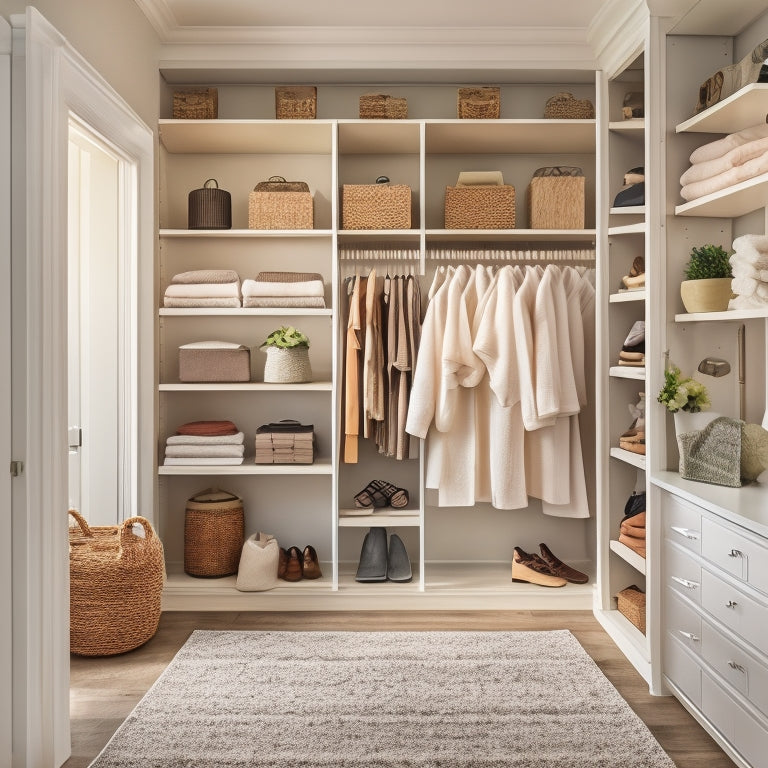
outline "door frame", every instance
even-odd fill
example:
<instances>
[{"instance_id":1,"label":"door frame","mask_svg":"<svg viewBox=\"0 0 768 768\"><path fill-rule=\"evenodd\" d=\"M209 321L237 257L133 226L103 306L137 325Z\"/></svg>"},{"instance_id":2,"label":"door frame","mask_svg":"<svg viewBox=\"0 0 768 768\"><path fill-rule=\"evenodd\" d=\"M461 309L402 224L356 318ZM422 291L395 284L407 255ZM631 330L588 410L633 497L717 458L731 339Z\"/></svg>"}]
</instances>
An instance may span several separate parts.
<instances>
[{"instance_id":1,"label":"door frame","mask_svg":"<svg viewBox=\"0 0 768 768\"><path fill-rule=\"evenodd\" d=\"M26 14L13 16L12 191L13 220L11 249L13 266L12 397L15 420L12 426L13 457L24 460L24 472L13 484L13 766L59 767L70 755L69 710L69 561L67 541L68 458L67 421L67 220L69 116L74 114L131 159L126 168L128 195L123 213L126 223L126 253L131 261L130 299L126 304L126 369L123 381L133 387L132 433L131 496L129 514L152 516L154 395L152 383L154 307L154 134L107 83L33 7L27 7Z\"/></svg>"}]
</instances>

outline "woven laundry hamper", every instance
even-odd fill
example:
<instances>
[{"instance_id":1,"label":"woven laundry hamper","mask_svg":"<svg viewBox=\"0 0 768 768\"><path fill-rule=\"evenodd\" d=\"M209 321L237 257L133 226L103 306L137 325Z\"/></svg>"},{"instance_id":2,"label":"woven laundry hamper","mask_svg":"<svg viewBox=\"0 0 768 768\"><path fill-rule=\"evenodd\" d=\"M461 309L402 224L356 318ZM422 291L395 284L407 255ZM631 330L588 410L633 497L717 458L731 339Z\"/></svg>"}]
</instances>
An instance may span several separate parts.
<instances>
[{"instance_id":1,"label":"woven laundry hamper","mask_svg":"<svg viewBox=\"0 0 768 768\"><path fill-rule=\"evenodd\" d=\"M184 569L187 574L196 577L213 578L237 574L240 555L244 540L244 510L242 500L237 496L227 491L214 488L209 488L192 496L186 503L184 535Z\"/></svg>"},{"instance_id":2,"label":"woven laundry hamper","mask_svg":"<svg viewBox=\"0 0 768 768\"><path fill-rule=\"evenodd\" d=\"M207 179L202 188L191 191L188 196L188 228L193 230L204 229L231 229L231 196L229 192L219 188L216 179Z\"/></svg>"},{"instance_id":3,"label":"woven laundry hamper","mask_svg":"<svg viewBox=\"0 0 768 768\"><path fill-rule=\"evenodd\" d=\"M530 229L583 229L585 224L585 178L581 169L576 167L559 166L540 168L535 171L528 190L529 225Z\"/></svg>"},{"instance_id":4,"label":"woven laundry hamper","mask_svg":"<svg viewBox=\"0 0 768 768\"><path fill-rule=\"evenodd\" d=\"M161 600L165 575L163 546L148 520L142 517L133 517L116 526L89 526L83 517L73 509L68 512L78 524L69 530L70 570L70 652L84 656L110 656L130 651L146 643L156 633L161 613ZM134 526L143 528L143 537L133 532Z\"/></svg>"},{"instance_id":5,"label":"woven laundry hamper","mask_svg":"<svg viewBox=\"0 0 768 768\"><path fill-rule=\"evenodd\" d=\"M479 185L467 185L447 186L445 193L445 229L514 229L516 217L515 187L511 185Z\"/></svg>"},{"instance_id":6,"label":"woven laundry hamper","mask_svg":"<svg viewBox=\"0 0 768 768\"><path fill-rule=\"evenodd\" d=\"M216 119L218 115L218 92L216 88L188 89L173 92L173 98L172 115L174 119Z\"/></svg>"},{"instance_id":7,"label":"woven laundry hamper","mask_svg":"<svg viewBox=\"0 0 768 768\"><path fill-rule=\"evenodd\" d=\"M248 225L249 229L278 230L313 229L313 200L308 184L301 181L287 181L282 176L272 176L266 181L258 183L249 195L249 210Z\"/></svg>"},{"instance_id":8,"label":"woven laundry hamper","mask_svg":"<svg viewBox=\"0 0 768 768\"><path fill-rule=\"evenodd\" d=\"M623 614L641 633L646 634L646 594L639 589L636 585L632 585L617 593L617 605L619 612Z\"/></svg>"},{"instance_id":9,"label":"woven laundry hamper","mask_svg":"<svg viewBox=\"0 0 768 768\"><path fill-rule=\"evenodd\" d=\"M317 101L317 88L313 86L277 86L275 90L275 110L277 119L316 119Z\"/></svg>"},{"instance_id":10,"label":"woven laundry hamper","mask_svg":"<svg viewBox=\"0 0 768 768\"><path fill-rule=\"evenodd\" d=\"M411 228L411 187L400 184L390 184L387 177L380 177L375 184L343 184L342 189L342 230L386 230Z\"/></svg>"},{"instance_id":11,"label":"woven laundry hamper","mask_svg":"<svg viewBox=\"0 0 768 768\"><path fill-rule=\"evenodd\" d=\"M467 87L458 89L457 100L457 114L459 119L498 119L500 115L500 89L496 87Z\"/></svg>"}]
</instances>

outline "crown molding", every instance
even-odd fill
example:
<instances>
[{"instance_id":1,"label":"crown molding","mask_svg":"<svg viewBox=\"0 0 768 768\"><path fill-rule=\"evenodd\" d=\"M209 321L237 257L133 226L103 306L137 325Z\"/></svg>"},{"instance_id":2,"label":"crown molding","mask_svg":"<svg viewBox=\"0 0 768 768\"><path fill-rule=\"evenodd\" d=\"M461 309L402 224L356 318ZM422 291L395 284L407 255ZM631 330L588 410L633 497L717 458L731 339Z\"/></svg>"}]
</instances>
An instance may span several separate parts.
<instances>
[{"instance_id":1,"label":"crown molding","mask_svg":"<svg viewBox=\"0 0 768 768\"><path fill-rule=\"evenodd\" d=\"M162 43L167 37L179 28L179 24L168 3L166 0L134 0L139 9L142 11L156 31Z\"/></svg>"},{"instance_id":2,"label":"crown molding","mask_svg":"<svg viewBox=\"0 0 768 768\"><path fill-rule=\"evenodd\" d=\"M621 72L643 49L647 34L647 23L650 15L645 0L615 0L602 7L595 16L588 30L587 38L601 68L609 79Z\"/></svg>"}]
</instances>

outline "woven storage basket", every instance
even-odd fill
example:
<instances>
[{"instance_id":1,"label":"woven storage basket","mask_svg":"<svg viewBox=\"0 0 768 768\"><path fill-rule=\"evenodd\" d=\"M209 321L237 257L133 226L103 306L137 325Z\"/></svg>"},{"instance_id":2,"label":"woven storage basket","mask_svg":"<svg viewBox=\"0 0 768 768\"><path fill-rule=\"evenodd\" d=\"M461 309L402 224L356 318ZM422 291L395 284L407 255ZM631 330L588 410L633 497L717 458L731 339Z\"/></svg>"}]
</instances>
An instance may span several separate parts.
<instances>
[{"instance_id":1,"label":"woven storage basket","mask_svg":"<svg viewBox=\"0 0 768 768\"><path fill-rule=\"evenodd\" d=\"M188 196L188 228L193 230L200 229L231 229L231 196L229 192L219 189L216 179L208 179L200 189L192 190Z\"/></svg>"},{"instance_id":2,"label":"woven storage basket","mask_svg":"<svg viewBox=\"0 0 768 768\"><path fill-rule=\"evenodd\" d=\"M620 591L617 595L618 610L635 626L644 634L646 633L646 596L636 585L632 585Z\"/></svg>"},{"instance_id":3,"label":"woven storage basket","mask_svg":"<svg viewBox=\"0 0 768 768\"><path fill-rule=\"evenodd\" d=\"M405 185L377 183L375 184L345 184L342 188L342 230L378 230L411 229L411 188Z\"/></svg>"},{"instance_id":4,"label":"woven storage basket","mask_svg":"<svg viewBox=\"0 0 768 768\"><path fill-rule=\"evenodd\" d=\"M239 348L223 348L219 349L194 347L190 348L183 346L179 348L179 381L195 383L214 382L250 382L250 349L240 344Z\"/></svg>"},{"instance_id":5,"label":"woven storage basket","mask_svg":"<svg viewBox=\"0 0 768 768\"><path fill-rule=\"evenodd\" d=\"M317 106L317 90L315 86L277 86L275 90L275 110L277 119L315 119Z\"/></svg>"},{"instance_id":6,"label":"woven storage basket","mask_svg":"<svg viewBox=\"0 0 768 768\"><path fill-rule=\"evenodd\" d=\"M173 119L216 119L218 115L218 92L216 88L207 88L205 89L188 89L174 92L172 112Z\"/></svg>"},{"instance_id":7,"label":"woven storage basket","mask_svg":"<svg viewBox=\"0 0 768 768\"><path fill-rule=\"evenodd\" d=\"M294 420L284 420L260 426L256 431L255 444L255 464L312 464L314 460L314 430L313 425L304 425Z\"/></svg>"},{"instance_id":8,"label":"woven storage basket","mask_svg":"<svg viewBox=\"0 0 768 768\"><path fill-rule=\"evenodd\" d=\"M184 533L184 570L188 575L208 578L229 576L237 573L239 561L244 539L244 512L242 500L229 492L213 488L209 488L190 498L186 505Z\"/></svg>"},{"instance_id":9,"label":"woven storage basket","mask_svg":"<svg viewBox=\"0 0 768 768\"><path fill-rule=\"evenodd\" d=\"M313 229L313 204L312 195L307 184L300 181L287 181L282 177L274 176L264 182L259 182L249 196L249 212L248 225L250 229L277 230Z\"/></svg>"},{"instance_id":10,"label":"woven storage basket","mask_svg":"<svg viewBox=\"0 0 768 768\"><path fill-rule=\"evenodd\" d=\"M309 349L305 346L300 346L289 348L284 348L269 346L266 350L266 358L264 376L264 383L304 383L312 381L312 372L309 357Z\"/></svg>"},{"instance_id":11,"label":"woven storage basket","mask_svg":"<svg viewBox=\"0 0 768 768\"><path fill-rule=\"evenodd\" d=\"M445 194L445 229L513 229L515 225L515 187L510 185L469 185L467 186L447 186Z\"/></svg>"},{"instance_id":12,"label":"woven storage basket","mask_svg":"<svg viewBox=\"0 0 768 768\"><path fill-rule=\"evenodd\" d=\"M478 88L459 88L457 98L457 111L459 119L498 119L500 115L500 89L496 87L480 87Z\"/></svg>"},{"instance_id":13,"label":"woven storage basket","mask_svg":"<svg viewBox=\"0 0 768 768\"><path fill-rule=\"evenodd\" d=\"M546 101L544 112L544 118L553 119L595 119L595 113L594 106L590 100L586 99L576 99L570 92L560 92Z\"/></svg>"},{"instance_id":14,"label":"woven storage basket","mask_svg":"<svg viewBox=\"0 0 768 768\"><path fill-rule=\"evenodd\" d=\"M384 94L367 93L361 96L359 100L359 117L362 119L404 119L408 117L407 103L407 99L403 97L394 97Z\"/></svg>"},{"instance_id":15,"label":"woven storage basket","mask_svg":"<svg viewBox=\"0 0 768 768\"><path fill-rule=\"evenodd\" d=\"M585 177L581 175L545 175L532 177L528 190L529 225L530 229L583 229L585 224Z\"/></svg>"},{"instance_id":16,"label":"woven storage basket","mask_svg":"<svg viewBox=\"0 0 768 768\"><path fill-rule=\"evenodd\" d=\"M153 637L157 629L161 612L161 600L165 574L163 548L149 521L142 517L132 517L118 526L91 526L76 512L71 509L69 513L76 521L78 526L69 528L70 572L70 652L84 656L106 656L124 653L140 646ZM144 537L133 534L135 524L144 528Z\"/></svg>"}]
</instances>

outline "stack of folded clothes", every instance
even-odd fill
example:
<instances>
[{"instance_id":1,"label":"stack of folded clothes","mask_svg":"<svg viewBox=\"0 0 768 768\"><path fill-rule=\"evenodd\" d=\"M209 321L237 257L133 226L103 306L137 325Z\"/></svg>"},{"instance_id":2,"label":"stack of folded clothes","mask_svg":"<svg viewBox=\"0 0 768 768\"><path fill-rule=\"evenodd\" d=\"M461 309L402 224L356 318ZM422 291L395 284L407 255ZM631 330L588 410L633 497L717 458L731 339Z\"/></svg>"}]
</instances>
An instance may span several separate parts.
<instances>
[{"instance_id":1,"label":"stack of folded clothes","mask_svg":"<svg viewBox=\"0 0 768 768\"><path fill-rule=\"evenodd\" d=\"M325 308L323 276L317 273L285 272L259 272L255 279L245 279L242 285L243 307L262 308L278 307Z\"/></svg>"},{"instance_id":2,"label":"stack of folded clothes","mask_svg":"<svg viewBox=\"0 0 768 768\"><path fill-rule=\"evenodd\" d=\"M168 308L197 308L201 307L232 308L241 306L240 291L240 280L237 272L230 270L206 269L185 272L175 275L165 290L164 299L164 306Z\"/></svg>"},{"instance_id":3,"label":"stack of folded clothes","mask_svg":"<svg viewBox=\"0 0 768 768\"><path fill-rule=\"evenodd\" d=\"M613 207L624 207L643 206L645 202L644 167L635 167L626 172L623 179L623 185L621 189L614 199Z\"/></svg>"},{"instance_id":4,"label":"stack of folded clothes","mask_svg":"<svg viewBox=\"0 0 768 768\"><path fill-rule=\"evenodd\" d=\"M244 433L238 430L232 421L195 421L179 426L175 434L167 438L164 464L169 466L178 465L204 465L233 466L242 464L244 455Z\"/></svg>"},{"instance_id":5,"label":"stack of folded clothes","mask_svg":"<svg viewBox=\"0 0 768 768\"><path fill-rule=\"evenodd\" d=\"M313 464L314 453L313 448L313 425L303 425L296 421L290 420L285 420L280 422L263 425L257 429L255 441L255 464Z\"/></svg>"},{"instance_id":6,"label":"stack of folded clothes","mask_svg":"<svg viewBox=\"0 0 768 768\"><path fill-rule=\"evenodd\" d=\"M645 264L643 256L637 256L634 259L628 275L622 277L623 288L618 288L620 292L624 291L643 290L645 287Z\"/></svg>"},{"instance_id":7,"label":"stack of folded clothes","mask_svg":"<svg viewBox=\"0 0 768 768\"><path fill-rule=\"evenodd\" d=\"M752 234L748 234L736 238L733 242L734 253L729 258L733 276L731 286L732 292L737 295L729 301L729 309L764 308L768 303L768 236Z\"/></svg>"},{"instance_id":8,"label":"stack of folded clothes","mask_svg":"<svg viewBox=\"0 0 768 768\"><path fill-rule=\"evenodd\" d=\"M624 516L620 523L619 541L642 557L646 558L646 492L637 493L633 492L625 505Z\"/></svg>"},{"instance_id":9,"label":"stack of folded clothes","mask_svg":"<svg viewBox=\"0 0 768 768\"><path fill-rule=\"evenodd\" d=\"M619 356L618 364L621 366L629 366L642 367L645 363L644 359L645 341L645 322L641 320L634 322L622 346Z\"/></svg>"},{"instance_id":10,"label":"stack of folded clothes","mask_svg":"<svg viewBox=\"0 0 768 768\"><path fill-rule=\"evenodd\" d=\"M761 123L699 147L690 156L691 165L680 178L681 196L687 202L721 190L764 173L768 172L768 124Z\"/></svg>"}]
</instances>

